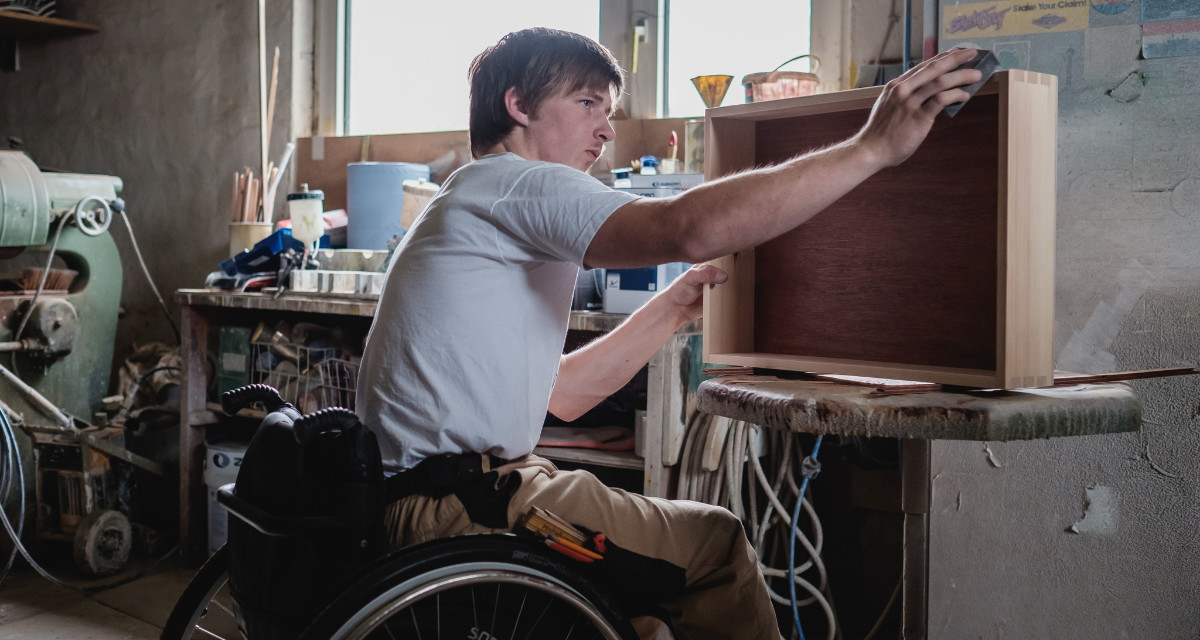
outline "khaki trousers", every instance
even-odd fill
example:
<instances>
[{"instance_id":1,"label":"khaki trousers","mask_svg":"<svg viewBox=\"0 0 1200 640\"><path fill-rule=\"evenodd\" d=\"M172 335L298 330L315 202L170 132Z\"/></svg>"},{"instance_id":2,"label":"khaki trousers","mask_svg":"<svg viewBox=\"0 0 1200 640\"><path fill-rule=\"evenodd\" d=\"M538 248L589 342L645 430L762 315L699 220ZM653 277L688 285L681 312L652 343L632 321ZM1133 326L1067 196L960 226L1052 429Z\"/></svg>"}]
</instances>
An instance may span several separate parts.
<instances>
[{"instance_id":1,"label":"khaki trousers","mask_svg":"<svg viewBox=\"0 0 1200 640\"><path fill-rule=\"evenodd\" d=\"M720 639L768 640L781 638L772 605L754 553L740 521L726 509L697 502L650 498L605 486L591 472L558 470L549 460L531 455L497 468L499 474L519 473L522 481L508 507L509 523L514 523L533 506L539 506L571 522L604 534L618 546L647 556L663 559L686 570L686 591L681 597L657 604L669 612L679 640ZM388 533L392 549L452 535L501 531L472 523L458 498L452 494L439 499L415 494L392 503L387 510Z\"/></svg>"}]
</instances>

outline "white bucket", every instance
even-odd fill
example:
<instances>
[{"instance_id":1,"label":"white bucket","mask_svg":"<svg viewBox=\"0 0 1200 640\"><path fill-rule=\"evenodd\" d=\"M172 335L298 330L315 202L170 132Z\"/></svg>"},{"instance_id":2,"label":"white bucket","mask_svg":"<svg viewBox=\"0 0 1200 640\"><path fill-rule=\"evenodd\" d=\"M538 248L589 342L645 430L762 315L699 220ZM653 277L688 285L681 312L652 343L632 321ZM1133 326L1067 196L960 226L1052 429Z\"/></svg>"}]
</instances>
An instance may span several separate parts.
<instances>
[{"instance_id":1,"label":"white bucket","mask_svg":"<svg viewBox=\"0 0 1200 640\"><path fill-rule=\"evenodd\" d=\"M208 515L208 546L210 557L226 543L228 516L226 509L217 503L217 490L222 486L235 482L247 445L242 442L223 442L218 444L206 443L206 454L203 477L207 489Z\"/></svg>"}]
</instances>

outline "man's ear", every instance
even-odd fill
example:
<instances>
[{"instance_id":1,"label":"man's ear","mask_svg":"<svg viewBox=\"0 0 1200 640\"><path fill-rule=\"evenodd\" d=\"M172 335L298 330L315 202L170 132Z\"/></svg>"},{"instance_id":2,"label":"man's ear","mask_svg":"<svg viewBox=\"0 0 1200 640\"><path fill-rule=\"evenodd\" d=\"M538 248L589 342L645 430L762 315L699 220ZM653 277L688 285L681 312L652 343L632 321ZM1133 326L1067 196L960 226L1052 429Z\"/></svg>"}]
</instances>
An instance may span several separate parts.
<instances>
[{"instance_id":1,"label":"man's ear","mask_svg":"<svg viewBox=\"0 0 1200 640\"><path fill-rule=\"evenodd\" d=\"M508 114L518 123L523 126L528 126L530 120L530 116L525 109L523 102L515 87L510 87L505 93L505 103Z\"/></svg>"}]
</instances>

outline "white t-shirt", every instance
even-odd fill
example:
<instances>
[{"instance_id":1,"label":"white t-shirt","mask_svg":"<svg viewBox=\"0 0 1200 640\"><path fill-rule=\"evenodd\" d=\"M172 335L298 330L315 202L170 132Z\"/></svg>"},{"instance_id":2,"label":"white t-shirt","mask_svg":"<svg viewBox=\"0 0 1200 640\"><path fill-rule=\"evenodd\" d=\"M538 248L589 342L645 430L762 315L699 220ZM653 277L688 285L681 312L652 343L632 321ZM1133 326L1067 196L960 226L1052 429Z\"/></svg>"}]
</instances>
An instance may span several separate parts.
<instances>
[{"instance_id":1,"label":"white t-shirt","mask_svg":"<svg viewBox=\"0 0 1200 640\"><path fill-rule=\"evenodd\" d=\"M401 471L435 454L476 452L512 458L530 453L538 440L565 340L574 285L586 250L596 232L612 212L637 196L610 189L581 171L560 164L530 161L510 153L484 157L459 169L447 181L409 231L392 259L360 365L356 413L379 437L385 469Z\"/></svg>"}]
</instances>

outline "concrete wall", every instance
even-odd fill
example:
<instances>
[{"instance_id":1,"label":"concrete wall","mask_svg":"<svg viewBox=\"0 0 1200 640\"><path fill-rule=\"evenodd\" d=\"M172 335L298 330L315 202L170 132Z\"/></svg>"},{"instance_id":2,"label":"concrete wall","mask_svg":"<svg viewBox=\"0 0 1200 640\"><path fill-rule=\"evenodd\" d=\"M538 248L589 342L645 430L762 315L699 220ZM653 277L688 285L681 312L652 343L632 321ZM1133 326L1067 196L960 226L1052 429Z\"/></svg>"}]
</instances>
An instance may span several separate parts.
<instances>
[{"instance_id":1,"label":"concrete wall","mask_svg":"<svg viewBox=\"0 0 1200 640\"><path fill-rule=\"evenodd\" d=\"M11 135L22 139L26 149L41 166L76 172L110 174L122 177L130 222L155 283L177 319L173 290L199 286L229 253L228 229L234 172L247 164L260 174L257 3L240 0L152 3L129 0L73 0L59 3L60 17L101 25L101 33L20 44L20 72L0 74L0 147ZM120 250L124 267L123 316L118 326L116 361L120 362L135 345L155 340L174 344L174 336L135 258L125 226L116 220L110 230ZM268 70L277 44L281 57L271 156L277 161L292 132L292 0L267 0Z\"/></svg>"},{"instance_id":2,"label":"concrete wall","mask_svg":"<svg viewBox=\"0 0 1200 640\"><path fill-rule=\"evenodd\" d=\"M934 640L1200 638L1200 398L1200 375L1131 382L1143 402L1143 426L1139 433L1010 443L933 442L929 577L929 639ZM1088 29L1070 32L972 40L974 45L1020 53L1024 68L1059 76L1057 253L1055 347L1057 369L1090 373L1200 364L1200 57L1142 59L1137 2L1125 15L1106 16L1090 9ZM891 2L887 0L818 1L814 5L814 22L851 24L848 36L814 30L814 53L843 61L842 77L852 57L860 65L873 59ZM914 21L913 42L923 38L920 21ZM894 36L884 57L899 55Z\"/></svg>"},{"instance_id":3,"label":"concrete wall","mask_svg":"<svg viewBox=\"0 0 1200 640\"><path fill-rule=\"evenodd\" d=\"M1200 638L1200 449L1200 376L1132 382L1144 404L1144 425L1139 433L1014 443L933 443L932 454L929 638ZM1029 69L1060 76L1055 351L1058 370L1102 372L1198 364L1200 353L1200 141L1200 57L1140 60L1141 30L1137 23L1098 27L1107 18L1093 11L1090 29L1004 38L1026 42ZM1003 46L993 40L975 40L987 49Z\"/></svg>"},{"instance_id":4,"label":"concrete wall","mask_svg":"<svg viewBox=\"0 0 1200 640\"><path fill-rule=\"evenodd\" d=\"M1132 382L1144 402L1144 423L1140 433L1006 444L934 443L931 534L931 638L1195 638L1200 636L1200 420L1200 378L1190 377ZM1200 58L1139 59L1140 31L1136 24L1046 38L1030 56L1035 71L1077 60L1060 75L1056 326L1056 367L1063 370L1097 372L1198 364L1200 349L1200 113Z\"/></svg>"}]
</instances>

